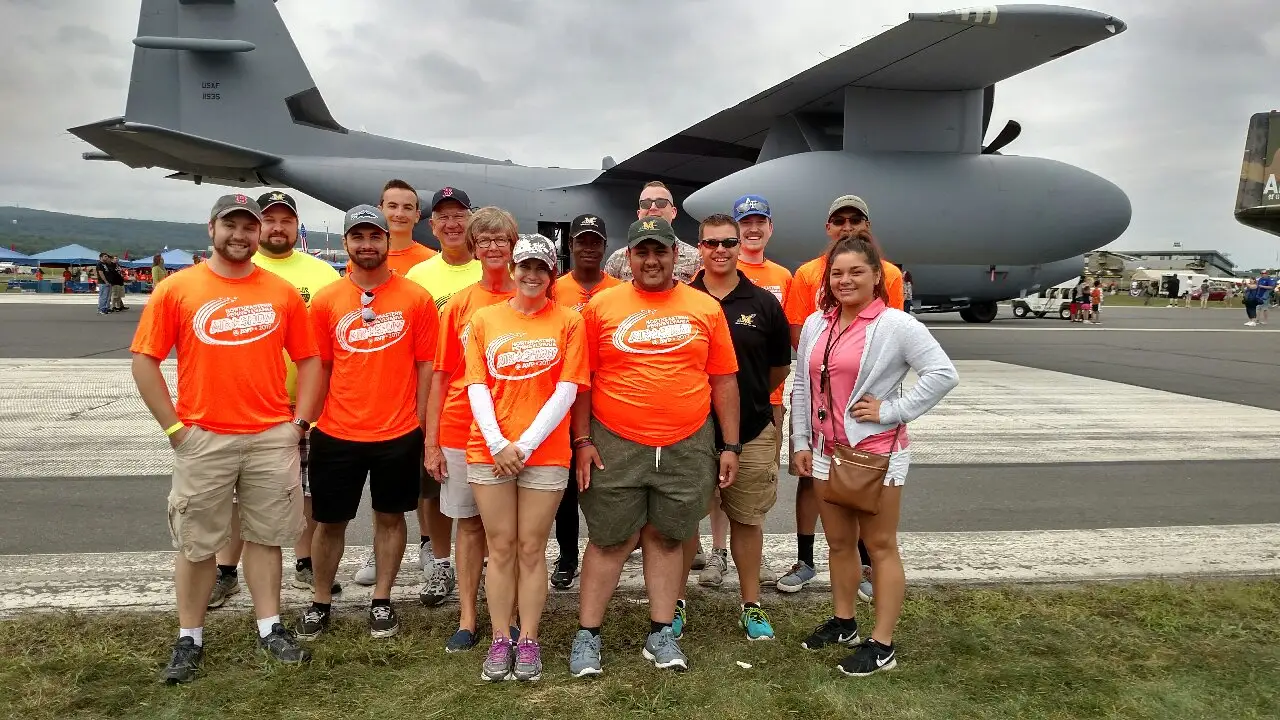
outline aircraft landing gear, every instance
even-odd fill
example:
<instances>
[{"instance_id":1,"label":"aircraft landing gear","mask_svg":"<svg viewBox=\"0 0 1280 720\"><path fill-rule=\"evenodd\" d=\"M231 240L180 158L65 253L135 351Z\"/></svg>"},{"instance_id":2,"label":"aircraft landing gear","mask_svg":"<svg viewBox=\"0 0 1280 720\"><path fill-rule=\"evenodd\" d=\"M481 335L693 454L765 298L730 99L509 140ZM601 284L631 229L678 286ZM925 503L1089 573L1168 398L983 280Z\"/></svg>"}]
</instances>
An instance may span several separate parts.
<instances>
[{"instance_id":1,"label":"aircraft landing gear","mask_svg":"<svg viewBox=\"0 0 1280 720\"><path fill-rule=\"evenodd\" d=\"M976 323L983 324L992 322L995 318L997 314L998 308L996 302L980 302L974 303L958 312L960 317L968 323Z\"/></svg>"}]
</instances>

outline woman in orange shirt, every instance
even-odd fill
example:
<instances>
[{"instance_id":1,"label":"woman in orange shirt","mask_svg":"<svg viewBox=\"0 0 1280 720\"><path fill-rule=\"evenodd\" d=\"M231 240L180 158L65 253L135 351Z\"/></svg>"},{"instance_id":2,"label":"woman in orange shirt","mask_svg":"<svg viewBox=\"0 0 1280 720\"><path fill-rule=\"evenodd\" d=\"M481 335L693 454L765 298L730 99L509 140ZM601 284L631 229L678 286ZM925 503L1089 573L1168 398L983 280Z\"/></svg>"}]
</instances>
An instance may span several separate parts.
<instances>
[{"instance_id":1,"label":"woman in orange shirt","mask_svg":"<svg viewBox=\"0 0 1280 720\"><path fill-rule=\"evenodd\" d=\"M547 593L546 547L550 529L567 482L571 459L568 412L580 389L589 384L589 370L580 314L551 300L557 255L553 243L541 235L521 236L513 251L512 269L518 290L512 299L475 311L467 332L465 380L474 421L466 450L467 474L484 527L490 557L486 577L486 597L494 638L481 672L483 680L539 680L542 668L538 631ZM508 633L514 604L520 619L519 644L514 644Z\"/></svg>"}]
</instances>

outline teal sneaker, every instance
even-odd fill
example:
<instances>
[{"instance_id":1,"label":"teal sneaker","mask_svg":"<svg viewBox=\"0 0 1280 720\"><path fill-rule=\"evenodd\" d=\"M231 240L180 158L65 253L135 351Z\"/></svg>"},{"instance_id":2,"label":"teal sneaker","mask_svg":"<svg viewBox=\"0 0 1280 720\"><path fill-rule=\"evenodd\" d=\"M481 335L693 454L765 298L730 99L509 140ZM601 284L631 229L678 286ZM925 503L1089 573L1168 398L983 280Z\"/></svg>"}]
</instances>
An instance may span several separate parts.
<instances>
[{"instance_id":1,"label":"teal sneaker","mask_svg":"<svg viewBox=\"0 0 1280 720\"><path fill-rule=\"evenodd\" d=\"M686 605L685 600L678 599L672 624L672 635L677 640L682 639L684 629L686 622Z\"/></svg>"},{"instance_id":2,"label":"teal sneaker","mask_svg":"<svg viewBox=\"0 0 1280 720\"><path fill-rule=\"evenodd\" d=\"M752 641L765 640L774 640L774 633L767 615L763 609L757 606L748 607L744 605L741 610L740 625L746 632L747 638Z\"/></svg>"}]
</instances>

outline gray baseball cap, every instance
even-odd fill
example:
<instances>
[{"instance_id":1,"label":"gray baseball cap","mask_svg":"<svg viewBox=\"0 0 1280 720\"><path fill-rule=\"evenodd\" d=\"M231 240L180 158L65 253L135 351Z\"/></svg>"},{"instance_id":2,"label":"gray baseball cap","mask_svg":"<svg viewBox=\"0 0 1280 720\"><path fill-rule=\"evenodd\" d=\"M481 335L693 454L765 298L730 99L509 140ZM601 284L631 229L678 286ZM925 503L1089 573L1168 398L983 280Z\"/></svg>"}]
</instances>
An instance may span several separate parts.
<instances>
[{"instance_id":1,"label":"gray baseball cap","mask_svg":"<svg viewBox=\"0 0 1280 720\"><path fill-rule=\"evenodd\" d=\"M867 203L860 197L853 195L845 195L835 199L831 205L828 214L828 219L838 211L844 209L855 209L862 213L870 221L870 215Z\"/></svg>"},{"instance_id":2,"label":"gray baseball cap","mask_svg":"<svg viewBox=\"0 0 1280 720\"><path fill-rule=\"evenodd\" d=\"M521 234L513 249L512 262L517 264L527 259L535 259L544 262L549 270L554 272L558 266L556 249L552 241L541 234Z\"/></svg>"},{"instance_id":3,"label":"gray baseball cap","mask_svg":"<svg viewBox=\"0 0 1280 720\"><path fill-rule=\"evenodd\" d=\"M256 201L243 194L230 194L220 197L214 204L210 214L210 222L224 217L234 212L246 212L254 216L260 223L262 220L262 210Z\"/></svg>"},{"instance_id":4,"label":"gray baseball cap","mask_svg":"<svg viewBox=\"0 0 1280 720\"><path fill-rule=\"evenodd\" d=\"M389 234L389 224L383 212L374 206L363 204L352 208L345 214L343 234L348 233L353 227L363 224L369 224L379 228Z\"/></svg>"}]
</instances>

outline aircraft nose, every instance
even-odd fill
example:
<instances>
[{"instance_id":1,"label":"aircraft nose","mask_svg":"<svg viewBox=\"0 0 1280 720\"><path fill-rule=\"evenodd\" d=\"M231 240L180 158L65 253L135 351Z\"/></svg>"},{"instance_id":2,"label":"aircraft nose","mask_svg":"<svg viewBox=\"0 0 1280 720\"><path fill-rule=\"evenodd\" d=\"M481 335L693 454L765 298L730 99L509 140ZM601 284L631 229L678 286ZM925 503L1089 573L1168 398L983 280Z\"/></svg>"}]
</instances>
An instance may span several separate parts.
<instances>
[{"instance_id":1,"label":"aircraft nose","mask_svg":"<svg viewBox=\"0 0 1280 720\"><path fill-rule=\"evenodd\" d=\"M725 183L716 182L702 188L689 195L682 204L685 213L695 218L702 219L714 213L731 212L731 205L736 196L732 197L728 196L731 191L724 188Z\"/></svg>"},{"instance_id":2,"label":"aircraft nose","mask_svg":"<svg viewBox=\"0 0 1280 720\"><path fill-rule=\"evenodd\" d=\"M1132 218L1132 206L1129 198L1123 190L1109 180L1085 171L1079 171L1086 174L1071 192L1071 206L1060 208L1059 212L1062 217L1061 236L1073 234L1081 238L1089 238L1092 246L1079 250L1085 252L1095 250L1119 238L1127 230ZM1079 212L1079 208L1087 208L1087 212Z\"/></svg>"}]
</instances>

